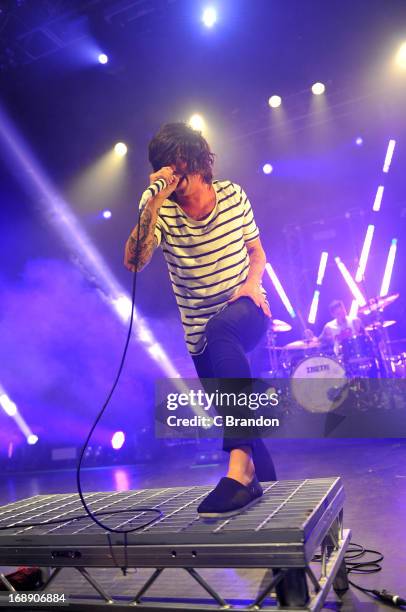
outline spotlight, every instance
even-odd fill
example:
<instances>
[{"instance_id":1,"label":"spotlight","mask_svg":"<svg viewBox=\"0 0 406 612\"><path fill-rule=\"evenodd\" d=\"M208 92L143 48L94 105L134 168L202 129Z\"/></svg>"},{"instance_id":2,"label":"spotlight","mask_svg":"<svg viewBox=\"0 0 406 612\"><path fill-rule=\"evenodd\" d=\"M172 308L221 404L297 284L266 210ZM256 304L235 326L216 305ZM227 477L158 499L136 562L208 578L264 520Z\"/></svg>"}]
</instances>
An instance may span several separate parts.
<instances>
[{"instance_id":1,"label":"spotlight","mask_svg":"<svg viewBox=\"0 0 406 612\"><path fill-rule=\"evenodd\" d=\"M282 100L280 96L278 95L273 95L269 98L268 103L271 108L276 108L280 106L282 102Z\"/></svg>"},{"instance_id":2,"label":"spotlight","mask_svg":"<svg viewBox=\"0 0 406 612\"><path fill-rule=\"evenodd\" d=\"M113 434L111 441L112 449L117 450L121 449L125 441L125 436L124 432L120 431L118 431Z\"/></svg>"},{"instance_id":3,"label":"spotlight","mask_svg":"<svg viewBox=\"0 0 406 612\"><path fill-rule=\"evenodd\" d=\"M103 218L106 219L110 219L112 215L111 211L109 210L104 210L102 214Z\"/></svg>"},{"instance_id":4,"label":"spotlight","mask_svg":"<svg viewBox=\"0 0 406 612\"><path fill-rule=\"evenodd\" d=\"M0 405L8 416L12 417L16 415L17 413L17 408L16 404L12 401L6 393L2 393L0 396Z\"/></svg>"},{"instance_id":5,"label":"spotlight","mask_svg":"<svg viewBox=\"0 0 406 612\"><path fill-rule=\"evenodd\" d=\"M203 130L205 126L205 122L202 116L198 114L195 114L190 117L189 122L190 127L195 130L201 131Z\"/></svg>"},{"instance_id":6,"label":"spotlight","mask_svg":"<svg viewBox=\"0 0 406 612\"><path fill-rule=\"evenodd\" d=\"M406 69L406 42L404 42L400 47L396 55L396 62L400 68L405 69Z\"/></svg>"},{"instance_id":7,"label":"spotlight","mask_svg":"<svg viewBox=\"0 0 406 612\"><path fill-rule=\"evenodd\" d=\"M324 93L325 91L325 86L323 83L319 82L313 84L311 89L313 94L316 95L320 95Z\"/></svg>"},{"instance_id":8,"label":"spotlight","mask_svg":"<svg viewBox=\"0 0 406 612\"><path fill-rule=\"evenodd\" d=\"M262 168L263 172L263 173L268 175L272 173L273 169L272 165L269 163L265 163Z\"/></svg>"},{"instance_id":9,"label":"spotlight","mask_svg":"<svg viewBox=\"0 0 406 612\"><path fill-rule=\"evenodd\" d=\"M27 436L27 443L30 445L35 445L38 441L38 436L34 434L31 434Z\"/></svg>"},{"instance_id":10,"label":"spotlight","mask_svg":"<svg viewBox=\"0 0 406 612\"><path fill-rule=\"evenodd\" d=\"M360 136L356 138L355 143L356 145L361 146L362 146L363 142L362 136L361 138Z\"/></svg>"},{"instance_id":11,"label":"spotlight","mask_svg":"<svg viewBox=\"0 0 406 612\"><path fill-rule=\"evenodd\" d=\"M209 28L210 28L216 23L217 19L217 12L214 7L207 7L203 12L202 17L202 21L205 26Z\"/></svg>"},{"instance_id":12,"label":"spotlight","mask_svg":"<svg viewBox=\"0 0 406 612\"><path fill-rule=\"evenodd\" d=\"M118 142L114 147L114 150L117 155L121 157L125 156L128 150L126 144L122 142Z\"/></svg>"},{"instance_id":13,"label":"spotlight","mask_svg":"<svg viewBox=\"0 0 406 612\"><path fill-rule=\"evenodd\" d=\"M108 56L104 53L100 53L98 56L98 60L100 64L104 64L103 65L108 63Z\"/></svg>"}]
</instances>

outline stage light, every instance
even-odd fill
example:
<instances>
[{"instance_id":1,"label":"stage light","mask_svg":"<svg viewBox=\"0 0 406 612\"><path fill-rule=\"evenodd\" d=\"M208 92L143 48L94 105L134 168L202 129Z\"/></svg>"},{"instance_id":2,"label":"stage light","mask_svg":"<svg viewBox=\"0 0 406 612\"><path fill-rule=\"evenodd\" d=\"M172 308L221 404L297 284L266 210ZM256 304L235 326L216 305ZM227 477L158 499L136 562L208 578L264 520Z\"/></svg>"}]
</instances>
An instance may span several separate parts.
<instances>
[{"instance_id":1,"label":"stage light","mask_svg":"<svg viewBox=\"0 0 406 612\"><path fill-rule=\"evenodd\" d=\"M397 239L395 238L391 240L391 244L388 255L386 264L382 283L380 291L380 296L383 297L387 295L389 291L389 289L393 268L395 259L397 247Z\"/></svg>"},{"instance_id":2,"label":"stage light","mask_svg":"<svg viewBox=\"0 0 406 612\"><path fill-rule=\"evenodd\" d=\"M403 69L406 69L406 42L404 42L400 47L396 55L396 62L399 67Z\"/></svg>"},{"instance_id":3,"label":"stage light","mask_svg":"<svg viewBox=\"0 0 406 612\"><path fill-rule=\"evenodd\" d=\"M356 282L359 282L363 280L366 266L370 250L374 232L376 226L372 225L368 225L363 245L361 253L358 267L355 278Z\"/></svg>"},{"instance_id":4,"label":"stage light","mask_svg":"<svg viewBox=\"0 0 406 612\"><path fill-rule=\"evenodd\" d=\"M372 210L377 213L380 209L384 190L384 186L380 185L378 187L373 206Z\"/></svg>"},{"instance_id":5,"label":"stage light","mask_svg":"<svg viewBox=\"0 0 406 612\"><path fill-rule=\"evenodd\" d=\"M272 165L269 163L265 163L263 166L262 171L263 169L263 173L268 175L272 173L273 169Z\"/></svg>"},{"instance_id":6,"label":"stage light","mask_svg":"<svg viewBox=\"0 0 406 612\"><path fill-rule=\"evenodd\" d=\"M335 261L340 271L352 294L355 300L358 302L359 306L363 306L367 303L359 288L355 281L346 267L339 257L335 257Z\"/></svg>"},{"instance_id":7,"label":"stage light","mask_svg":"<svg viewBox=\"0 0 406 612\"><path fill-rule=\"evenodd\" d=\"M116 154L120 157L124 157L126 154L128 150L126 144L122 142L118 142L114 147L114 150Z\"/></svg>"},{"instance_id":8,"label":"stage light","mask_svg":"<svg viewBox=\"0 0 406 612\"><path fill-rule=\"evenodd\" d=\"M38 436L34 434L31 434L27 436L27 443L30 445L35 445L38 441Z\"/></svg>"},{"instance_id":9,"label":"stage light","mask_svg":"<svg viewBox=\"0 0 406 612\"><path fill-rule=\"evenodd\" d=\"M323 83L319 82L313 84L311 89L313 94L316 95L320 95L324 93L325 91L325 86Z\"/></svg>"},{"instance_id":10,"label":"stage light","mask_svg":"<svg viewBox=\"0 0 406 612\"><path fill-rule=\"evenodd\" d=\"M355 141L356 145L361 146L363 144L363 140L362 137L357 137Z\"/></svg>"},{"instance_id":11,"label":"stage light","mask_svg":"<svg viewBox=\"0 0 406 612\"><path fill-rule=\"evenodd\" d=\"M296 314L288 298L286 293L283 288L274 270L269 262L267 262L265 268L274 286L286 309L292 318L296 318Z\"/></svg>"},{"instance_id":12,"label":"stage light","mask_svg":"<svg viewBox=\"0 0 406 612\"><path fill-rule=\"evenodd\" d=\"M327 264L328 258L328 252L322 252L321 255L320 259L318 272L316 284L321 287L323 281Z\"/></svg>"},{"instance_id":13,"label":"stage light","mask_svg":"<svg viewBox=\"0 0 406 612\"><path fill-rule=\"evenodd\" d=\"M350 319L355 319L353 318L357 317L359 306L358 302L354 299L353 298L351 305L348 315Z\"/></svg>"},{"instance_id":14,"label":"stage light","mask_svg":"<svg viewBox=\"0 0 406 612\"><path fill-rule=\"evenodd\" d=\"M315 289L314 293L309 313L308 320L309 323L314 324L316 319L319 301L320 295L320 291Z\"/></svg>"},{"instance_id":15,"label":"stage light","mask_svg":"<svg viewBox=\"0 0 406 612\"><path fill-rule=\"evenodd\" d=\"M125 436L124 432L120 431L116 431L113 435L111 439L111 445L114 450L118 450L121 449L124 444L125 440Z\"/></svg>"},{"instance_id":16,"label":"stage light","mask_svg":"<svg viewBox=\"0 0 406 612\"><path fill-rule=\"evenodd\" d=\"M12 171L18 169L21 183L41 205L45 217L69 249L75 253L75 257L81 270L85 272L92 280L96 282L99 289L98 294L111 308L124 324L128 322L128 316L131 311L131 299L110 269L108 264L101 255L71 210L67 202L51 182L42 168L1 107L0 108L0 142L7 152L7 159ZM158 361L166 377L179 380L181 376L162 347ZM151 337L141 342L141 346L150 354L149 347L159 344L151 331ZM133 333L138 337L140 318L135 308L134 315L134 326ZM20 418L17 424L21 428L26 426ZM15 420L21 415L18 411Z\"/></svg>"},{"instance_id":17,"label":"stage light","mask_svg":"<svg viewBox=\"0 0 406 612\"><path fill-rule=\"evenodd\" d=\"M132 301L128 296L123 294L118 296L112 300L112 304L116 312L125 324L127 323L130 317L132 308Z\"/></svg>"},{"instance_id":18,"label":"stage light","mask_svg":"<svg viewBox=\"0 0 406 612\"><path fill-rule=\"evenodd\" d=\"M384 163L383 167L383 171L384 173L388 173L392 159L393 154L396 143L395 139L390 139L388 145Z\"/></svg>"},{"instance_id":19,"label":"stage light","mask_svg":"<svg viewBox=\"0 0 406 612\"><path fill-rule=\"evenodd\" d=\"M104 210L102 214L103 218L106 219L110 219L112 215L111 211L109 210Z\"/></svg>"},{"instance_id":20,"label":"stage light","mask_svg":"<svg viewBox=\"0 0 406 612\"><path fill-rule=\"evenodd\" d=\"M17 408L16 404L12 401L6 393L2 393L0 396L0 404L7 415L11 417L15 416L17 413Z\"/></svg>"},{"instance_id":21,"label":"stage light","mask_svg":"<svg viewBox=\"0 0 406 612\"><path fill-rule=\"evenodd\" d=\"M202 21L205 26L209 28L210 28L216 23L217 19L217 12L215 8L213 7L208 7L204 9L202 16Z\"/></svg>"},{"instance_id":22,"label":"stage light","mask_svg":"<svg viewBox=\"0 0 406 612\"><path fill-rule=\"evenodd\" d=\"M108 56L104 53L100 53L98 56L98 60L100 64L104 64L103 65L108 63Z\"/></svg>"},{"instance_id":23,"label":"stage light","mask_svg":"<svg viewBox=\"0 0 406 612\"><path fill-rule=\"evenodd\" d=\"M199 131L203 131L205 127L205 122L202 116L198 114L194 114L190 117L189 122L189 124L192 129Z\"/></svg>"},{"instance_id":24,"label":"stage light","mask_svg":"<svg viewBox=\"0 0 406 612\"><path fill-rule=\"evenodd\" d=\"M276 108L280 106L282 102L282 100L280 96L278 95L274 95L269 98L268 103L271 108Z\"/></svg>"}]
</instances>

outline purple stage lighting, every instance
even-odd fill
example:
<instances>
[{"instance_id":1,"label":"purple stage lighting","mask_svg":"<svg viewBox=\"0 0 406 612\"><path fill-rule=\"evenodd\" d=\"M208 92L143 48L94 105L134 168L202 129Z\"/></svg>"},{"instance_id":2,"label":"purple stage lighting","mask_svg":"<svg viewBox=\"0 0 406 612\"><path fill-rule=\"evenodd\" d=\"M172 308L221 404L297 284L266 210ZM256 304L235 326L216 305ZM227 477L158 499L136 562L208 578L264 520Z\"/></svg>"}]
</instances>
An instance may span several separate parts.
<instances>
[{"instance_id":1,"label":"purple stage lighting","mask_svg":"<svg viewBox=\"0 0 406 612\"><path fill-rule=\"evenodd\" d=\"M372 225L368 225L360 258L358 267L355 278L356 282L360 282L364 278L364 274L370 250L374 232L376 226Z\"/></svg>"},{"instance_id":2,"label":"purple stage lighting","mask_svg":"<svg viewBox=\"0 0 406 612\"><path fill-rule=\"evenodd\" d=\"M106 219L110 219L112 215L111 211L109 210L104 210L102 214L103 218Z\"/></svg>"},{"instance_id":3,"label":"purple stage lighting","mask_svg":"<svg viewBox=\"0 0 406 612\"><path fill-rule=\"evenodd\" d=\"M384 190L384 186L380 185L378 187L373 206L373 211L377 213L380 209Z\"/></svg>"},{"instance_id":4,"label":"purple stage lighting","mask_svg":"<svg viewBox=\"0 0 406 612\"><path fill-rule=\"evenodd\" d=\"M363 144L363 140L361 136L357 137L355 141L356 145L361 146Z\"/></svg>"},{"instance_id":5,"label":"purple stage lighting","mask_svg":"<svg viewBox=\"0 0 406 612\"><path fill-rule=\"evenodd\" d=\"M267 262L265 267L268 274L273 284L285 307L288 312L292 318L296 318L296 314L291 303L288 298L286 293L283 288L273 268L269 262Z\"/></svg>"},{"instance_id":6,"label":"purple stage lighting","mask_svg":"<svg viewBox=\"0 0 406 612\"><path fill-rule=\"evenodd\" d=\"M103 65L108 63L108 56L104 53L100 53L98 56L98 62Z\"/></svg>"},{"instance_id":7,"label":"purple stage lighting","mask_svg":"<svg viewBox=\"0 0 406 612\"><path fill-rule=\"evenodd\" d=\"M128 322L131 311L131 299L110 269L107 263L97 249L62 196L49 179L1 107L0 108L0 143L7 152L7 159L13 171L17 168L22 171L20 180L34 194L36 199L41 202L44 214L46 218L54 228L68 248L73 250L80 267L90 277L97 280L97 284L100 289L100 293L116 314L124 323ZM136 309L134 309L134 334L148 353L151 346L159 345L153 334L141 319ZM169 378L179 378L180 376L172 361L161 346L158 363ZM26 427L26 423L18 422L19 428ZM143 334L146 328L150 332L148 335ZM20 417L19 412L15 418ZM144 339L139 338L142 334Z\"/></svg>"},{"instance_id":8,"label":"purple stage lighting","mask_svg":"<svg viewBox=\"0 0 406 612\"><path fill-rule=\"evenodd\" d=\"M386 264L382 283L380 291L380 296L383 297L388 295L390 283L391 278L395 259L397 247L397 239L393 237L391 244L388 255Z\"/></svg>"},{"instance_id":9,"label":"purple stage lighting","mask_svg":"<svg viewBox=\"0 0 406 612\"><path fill-rule=\"evenodd\" d=\"M124 444L125 440L125 436L124 432L120 431L118 431L113 434L111 441L112 449L117 450L121 449Z\"/></svg>"},{"instance_id":10,"label":"purple stage lighting","mask_svg":"<svg viewBox=\"0 0 406 612\"><path fill-rule=\"evenodd\" d=\"M265 163L262 168L263 172L263 173L268 175L272 173L273 169L272 165L269 163Z\"/></svg>"},{"instance_id":11,"label":"purple stage lighting","mask_svg":"<svg viewBox=\"0 0 406 612\"><path fill-rule=\"evenodd\" d=\"M355 281L346 267L339 257L335 257L335 261L340 271L352 294L354 298L360 306L363 306L367 303L359 288Z\"/></svg>"},{"instance_id":12,"label":"purple stage lighting","mask_svg":"<svg viewBox=\"0 0 406 612\"><path fill-rule=\"evenodd\" d=\"M394 139L390 139L388 145L384 163L383 167L383 171L384 173L388 173L392 159L393 154L396 142Z\"/></svg>"}]
</instances>

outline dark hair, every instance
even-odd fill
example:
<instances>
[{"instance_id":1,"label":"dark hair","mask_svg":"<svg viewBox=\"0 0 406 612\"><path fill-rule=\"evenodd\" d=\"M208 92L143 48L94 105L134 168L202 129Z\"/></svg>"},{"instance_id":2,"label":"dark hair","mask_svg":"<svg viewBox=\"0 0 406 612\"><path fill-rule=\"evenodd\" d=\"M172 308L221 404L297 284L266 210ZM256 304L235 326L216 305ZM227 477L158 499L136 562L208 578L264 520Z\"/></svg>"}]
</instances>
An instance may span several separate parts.
<instances>
[{"instance_id":1,"label":"dark hair","mask_svg":"<svg viewBox=\"0 0 406 612\"><path fill-rule=\"evenodd\" d=\"M162 167L174 164L180 159L185 161L187 165L186 172L191 174L195 173L200 174L206 183L211 183L213 179L213 169L214 155L211 151L207 142L203 137L201 132L193 129L185 123L181 122L164 124L151 141L149 145L149 160L155 173Z\"/></svg>"},{"instance_id":2,"label":"dark hair","mask_svg":"<svg viewBox=\"0 0 406 612\"><path fill-rule=\"evenodd\" d=\"M338 299L334 300L329 304L329 309L332 314L338 307L340 307L344 306L343 300L336 300Z\"/></svg>"}]
</instances>

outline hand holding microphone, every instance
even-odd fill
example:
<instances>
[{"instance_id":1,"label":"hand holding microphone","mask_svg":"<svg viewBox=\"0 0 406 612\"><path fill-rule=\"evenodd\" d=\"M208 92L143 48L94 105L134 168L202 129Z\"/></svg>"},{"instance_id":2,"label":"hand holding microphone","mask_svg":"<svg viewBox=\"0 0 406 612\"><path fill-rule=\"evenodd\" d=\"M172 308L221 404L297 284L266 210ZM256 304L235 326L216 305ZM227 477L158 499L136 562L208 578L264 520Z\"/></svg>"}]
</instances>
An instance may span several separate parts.
<instances>
[{"instance_id":1,"label":"hand holding microphone","mask_svg":"<svg viewBox=\"0 0 406 612\"><path fill-rule=\"evenodd\" d=\"M159 195L159 202L160 204L174 192L180 180L180 175L175 175L174 170L169 166L162 168L158 171L150 175L150 186L143 192L140 202L140 208L142 208L152 199Z\"/></svg>"}]
</instances>

